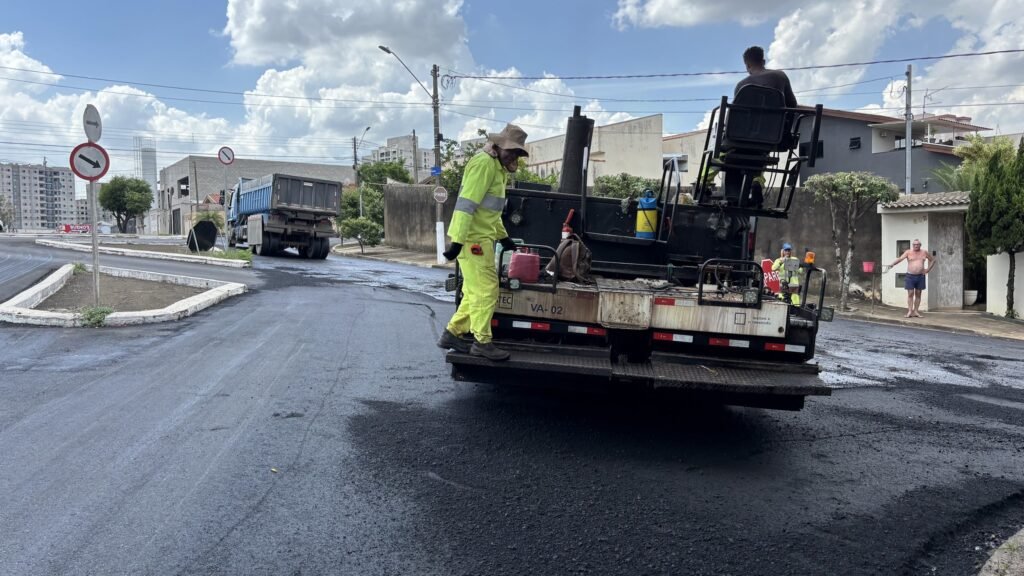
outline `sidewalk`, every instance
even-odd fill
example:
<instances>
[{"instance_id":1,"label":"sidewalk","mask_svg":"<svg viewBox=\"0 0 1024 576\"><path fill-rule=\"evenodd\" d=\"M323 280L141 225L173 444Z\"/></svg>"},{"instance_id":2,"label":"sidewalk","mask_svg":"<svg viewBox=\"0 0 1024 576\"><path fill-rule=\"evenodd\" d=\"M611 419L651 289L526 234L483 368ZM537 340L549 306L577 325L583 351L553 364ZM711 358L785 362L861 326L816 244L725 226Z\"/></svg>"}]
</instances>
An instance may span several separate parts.
<instances>
[{"instance_id":1,"label":"sidewalk","mask_svg":"<svg viewBox=\"0 0 1024 576\"><path fill-rule=\"evenodd\" d=\"M922 318L905 318L906 308L898 308L877 304L872 308L870 301L851 300L850 305L854 310L846 312L836 312L836 317L855 320L899 325L943 331L997 337L1024 341L1024 321L1007 319L976 311L944 311L922 312ZM365 247L365 254L361 254L358 244L334 246L333 251L337 255L444 269L454 270L454 263L437 265L435 255L385 246ZM838 302L828 298L825 304L833 306Z\"/></svg>"}]
</instances>

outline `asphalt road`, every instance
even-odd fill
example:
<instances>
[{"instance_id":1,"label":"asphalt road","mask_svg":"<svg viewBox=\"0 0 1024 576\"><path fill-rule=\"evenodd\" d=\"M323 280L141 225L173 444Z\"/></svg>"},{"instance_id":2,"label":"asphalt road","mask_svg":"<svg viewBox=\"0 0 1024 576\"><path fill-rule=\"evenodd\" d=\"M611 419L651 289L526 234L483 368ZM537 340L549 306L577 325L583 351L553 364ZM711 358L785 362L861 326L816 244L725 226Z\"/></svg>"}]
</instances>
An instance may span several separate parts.
<instances>
[{"instance_id":1,"label":"asphalt road","mask_svg":"<svg viewBox=\"0 0 1024 576\"><path fill-rule=\"evenodd\" d=\"M63 330L2 326L0 339L0 574L861 574L973 574L992 545L1021 528L1024 517L1024 387L1017 381L1024 366L1021 343L844 321L826 327L819 341L820 359L836 391L795 413L698 405L677 396L453 383L434 340L453 308L439 289L444 272L332 257L324 262L257 258L251 292L179 323L139 328Z\"/></svg>"}]
</instances>

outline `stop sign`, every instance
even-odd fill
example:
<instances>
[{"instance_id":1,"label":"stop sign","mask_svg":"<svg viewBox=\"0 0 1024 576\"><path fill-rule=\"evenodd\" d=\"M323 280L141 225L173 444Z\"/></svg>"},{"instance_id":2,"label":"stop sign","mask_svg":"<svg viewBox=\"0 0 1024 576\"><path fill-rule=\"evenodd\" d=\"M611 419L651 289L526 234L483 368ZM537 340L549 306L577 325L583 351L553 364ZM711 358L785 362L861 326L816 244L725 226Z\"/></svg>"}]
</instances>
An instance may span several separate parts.
<instances>
[{"instance_id":1,"label":"stop sign","mask_svg":"<svg viewBox=\"0 0 1024 576\"><path fill-rule=\"evenodd\" d=\"M780 291L780 279L777 271L772 271L773 261L769 259L763 259L761 265L764 275L764 285L773 293L778 294Z\"/></svg>"}]
</instances>

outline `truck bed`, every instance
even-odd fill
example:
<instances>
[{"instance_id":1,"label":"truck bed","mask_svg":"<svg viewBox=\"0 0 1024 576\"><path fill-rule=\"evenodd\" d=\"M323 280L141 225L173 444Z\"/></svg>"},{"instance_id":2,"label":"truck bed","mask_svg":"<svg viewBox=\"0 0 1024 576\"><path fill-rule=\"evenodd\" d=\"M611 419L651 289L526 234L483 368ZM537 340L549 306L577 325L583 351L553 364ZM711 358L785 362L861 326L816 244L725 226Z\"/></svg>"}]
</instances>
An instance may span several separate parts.
<instances>
[{"instance_id":1,"label":"truck bed","mask_svg":"<svg viewBox=\"0 0 1024 576\"><path fill-rule=\"evenodd\" d=\"M237 211L238 217L244 220L247 216L276 210L296 212L317 216L333 216L338 214L341 194L341 183L310 178L302 178L280 174L271 174L258 179L241 182Z\"/></svg>"}]
</instances>

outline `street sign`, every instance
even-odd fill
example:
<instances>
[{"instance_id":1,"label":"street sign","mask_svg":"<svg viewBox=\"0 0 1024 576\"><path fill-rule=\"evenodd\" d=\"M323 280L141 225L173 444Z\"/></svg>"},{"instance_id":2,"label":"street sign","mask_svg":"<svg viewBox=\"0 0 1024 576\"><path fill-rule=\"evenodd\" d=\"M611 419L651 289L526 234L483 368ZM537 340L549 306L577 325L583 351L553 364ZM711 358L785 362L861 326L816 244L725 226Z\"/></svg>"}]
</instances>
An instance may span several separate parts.
<instances>
[{"instance_id":1,"label":"street sign","mask_svg":"<svg viewBox=\"0 0 1024 576\"><path fill-rule=\"evenodd\" d=\"M83 126L88 142L95 143L99 141L102 133L102 122L97 108L91 104L87 104L83 116Z\"/></svg>"},{"instance_id":2,"label":"street sign","mask_svg":"<svg viewBox=\"0 0 1024 576\"><path fill-rule=\"evenodd\" d=\"M222 164L227 165L232 164L235 158L235 154L231 148L226 146L224 146L219 149L218 154L218 159Z\"/></svg>"},{"instance_id":3,"label":"street sign","mask_svg":"<svg viewBox=\"0 0 1024 576\"><path fill-rule=\"evenodd\" d=\"M772 271L773 261L769 259L763 259L761 263L762 270L764 274L764 286L768 288L773 293L778 294L781 289L779 276L777 271Z\"/></svg>"},{"instance_id":4,"label":"street sign","mask_svg":"<svg viewBox=\"0 0 1024 576\"><path fill-rule=\"evenodd\" d=\"M431 176L440 176L441 174L441 169L439 166L435 166L431 168Z\"/></svg>"},{"instance_id":5,"label":"street sign","mask_svg":"<svg viewBox=\"0 0 1024 576\"><path fill-rule=\"evenodd\" d=\"M433 193L433 197L436 202L442 205L448 198L448 193L446 189L442 186L434 187Z\"/></svg>"},{"instance_id":6,"label":"street sign","mask_svg":"<svg viewBox=\"0 0 1024 576\"><path fill-rule=\"evenodd\" d=\"M74 148L70 156L69 161L72 171L81 178L91 182L95 182L104 176L108 171L110 162L109 157L105 149L98 144L91 142L78 145Z\"/></svg>"}]
</instances>

